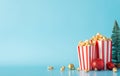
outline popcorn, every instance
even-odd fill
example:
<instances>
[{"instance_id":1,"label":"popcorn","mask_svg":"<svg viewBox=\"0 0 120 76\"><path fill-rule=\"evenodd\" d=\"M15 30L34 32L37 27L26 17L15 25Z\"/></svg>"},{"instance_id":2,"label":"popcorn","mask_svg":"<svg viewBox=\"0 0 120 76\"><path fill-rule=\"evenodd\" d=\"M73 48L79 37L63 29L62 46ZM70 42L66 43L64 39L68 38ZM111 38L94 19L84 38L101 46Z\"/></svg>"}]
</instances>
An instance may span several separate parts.
<instances>
[{"instance_id":1,"label":"popcorn","mask_svg":"<svg viewBox=\"0 0 120 76\"><path fill-rule=\"evenodd\" d=\"M104 36L99 33L98 33L90 39L94 40L92 41L103 40L110 40L112 39L105 37L107 36Z\"/></svg>"},{"instance_id":2,"label":"popcorn","mask_svg":"<svg viewBox=\"0 0 120 76\"><path fill-rule=\"evenodd\" d=\"M112 41L111 37L110 39L109 37L108 40Z\"/></svg>"},{"instance_id":3,"label":"popcorn","mask_svg":"<svg viewBox=\"0 0 120 76\"><path fill-rule=\"evenodd\" d=\"M86 46L95 45L94 41L93 43L92 40L86 40L83 42L84 41L80 41L78 45L81 46Z\"/></svg>"},{"instance_id":4,"label":"popcorn","mask_svg":"<svg viewBox=\"0 0 120 76\"><path fill-rule=\"evenodd\" d=\"M83 40L82 42L81 40L78 45L83 46L84 44Z\"/></svg>"}]
</instances>

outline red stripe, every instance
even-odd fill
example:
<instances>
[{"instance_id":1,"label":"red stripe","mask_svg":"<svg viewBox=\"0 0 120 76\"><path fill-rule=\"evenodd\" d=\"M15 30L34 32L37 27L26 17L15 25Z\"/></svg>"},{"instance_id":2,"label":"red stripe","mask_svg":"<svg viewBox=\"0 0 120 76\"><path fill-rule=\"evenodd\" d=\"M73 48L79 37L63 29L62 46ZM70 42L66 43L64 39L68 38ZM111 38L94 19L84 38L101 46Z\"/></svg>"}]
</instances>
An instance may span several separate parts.
<instances>
[{"instance_id":1,"label":"red stripe","mask_svg":"<svg viewBox=\"0 0 120 76\"><path fill-rule=\"evenodd\" d=\"M89 59L89 68L91 71L91 64L90 66L91 62L91 46L92 47L91 45L89 48L89 54L90 56L88 57Z\"/></svg>"},{"instance_id":2,"label":"red stripe","mask_svg":"<svg viewBox=\"0 0 120 76\"><path fill-rule=\"evenodd\" d=\"M91 55L92 51L91 53L92 48L91 50L92 46L90 46L90 54L89 58L90 56L89 60L90 64L89 62L90 67L90 71L92 69L91 66L92 59Z\"/></svg>"},{"instance_id":3,"label":"red stripe","mask_svg":"<svg viewBox=\"0 0 120 76\"><path fill-rule=\"evenodd\" d=\"M92 52L92 60L94 59L94 52L95 52L95 50L94 47L92 47L92 51L91 52ZM93 51L93 52L92 52Z\"/></svg>"},{"instance_id":4,"label":"red stripe","mask_svg":"<svg viewBox=\"0 0 120 76\"><path fill-rule=\"evenodd\" d=\"M94 44L93 48L94 52L93 50L94 59L93 57L94 60L97 56L97 54L100 54L96 51L95 47L96 48Z\"/></svg>"},{"instance_id":5,"label":"red stripe","mask_svg":"<svg viewBox=\"0 0 120 76\"><path fill-rule=\"evenodd\" d=\"M92 47L91 54L92 52L91 59L91 63L92 61L94 57L93 58L94 54L94 47L92 45L91 49ZM92 67L91 68L92 70Z\"/></svg>"},{"instance_id":6,"label":"red stripe","mask_svg":"<svg viewBox=\"0 0 120 76\"><path fill-rule=\"evenodd\" d=\"M104 63L104 41L102 41L102 59Z\"/></svg>"},{"instance_id":7,"label":"red stripe","mask_svg":"<svg viewBox=\"0 0 120 76\"><path fill-rule=\"evenodd\" d=\"M102 41L102 58L104 62L104 41Z\"/></svg>"},{"instance_id":8,"label":"red stripe","mask_svg":"<svg viewBox=\"0 0 120 76\"><path fill-rule=\"evenodd\" d=\"M107 60L106 58L106 64L108 61L108 55L109 51L108 53L109 49L108 51L109 45L108 44L109 42L107 40L107 49L106 47L107 51L107 58L106 56Z\"/></svg>"},{"instance_id":9,"label":"red stripe","mask_svg":"<svg viewBox=\"0 0 120 76\"><path fill-rule=\"evenodd\" d=\"M86 63L87 65L86 69L88 69L88 47L90 46L86 46Z\"/></svg>"},{"instance_id":10,"label":"red stripe","mask_svg":"<svg viewBox=\"0 0 120 76\"><path fill-rule=\"evenodd\" d=\"M83 62L82 66L83 64L83 69L85 69L85 67L84 63L85 65L84 60L84 50L82 45L82 52L83 58Z\"/></svg>"},{"instance_id":11,"label":"red stripe","mask_svg":"<svg viewBox=\"0 0 120 76\"><path fill-rule=\"evenodd\" d=\"M81 57L83 57L82 51L83 53L83 48L82 47L84 46L81 46ZM81 59L82 63L81 64L83 67L83 59ZM82 71L84 69L82 66Z\"/></svg>"},{"instance_id":12,"label":"red stripe","mask_svg":"<svg viewBox=\"0 0 120 76\"><path fill-rule=\"evenodd\" d=\"M96 53L98 59L99 57L99 48L98 41L96 41L96 49L95 50L97 54Z\"/></svg>"},{"instance_id":13,"label":"red stripe","mask_svg":"<svg viewBox=\"0 0 120 76\"><path fill-rule=\"evenodd\" d=\"M80 51L80 47L78 45L78 50L79 62L80 70L82 68L81 61Z\"/></svg>"},{"instance_id":14,"label":"red stripe","mask_svg":"<svg viewBox=\"0 0 120 76\"><path fill-rule=\"evenodd\" d=\"M94 57L96 51L95 50L95 46L92 46L92 52L91 50L92 54L92 59L93 61Z\"/></svg>"},{"instance_id":15,"label":"red stripe","mask_svg":"<svg viewBox=\"0 0 120 76\"><path fill-rule=\"evenodd\" d=\"M91 52L90 50L91 56L91 62L93 57L92 56L93 50L92 49L94 48L91 46L91 50L92 50Z\"/></svg>"}]
</instances>

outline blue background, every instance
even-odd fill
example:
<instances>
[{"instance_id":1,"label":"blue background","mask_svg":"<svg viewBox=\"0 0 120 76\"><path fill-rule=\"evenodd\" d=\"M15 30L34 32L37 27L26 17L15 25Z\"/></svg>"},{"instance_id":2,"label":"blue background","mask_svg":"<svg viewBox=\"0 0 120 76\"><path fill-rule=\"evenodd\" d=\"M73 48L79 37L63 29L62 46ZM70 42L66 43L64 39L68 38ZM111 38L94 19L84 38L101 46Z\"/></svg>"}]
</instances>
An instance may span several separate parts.
<instances>
[{"instance_id":1,"label":"blue background","mask_svg":"<svg viewBox=\"0 0 120 76\"><path fill-rule=\"evenodd\" d=\"M118 0L0 0L0 66L34 66L38 65L42 66L51 65L55 66L62 65L67 65L70 63L74 63L76 67L77 65L78 67L77 50L78 41L88 39L90 38L98 32L109 37L111 36L114 23L115 19L120 23L120 11L119 9L120 5L120 1Z\"/></svg>"}]
</instances>

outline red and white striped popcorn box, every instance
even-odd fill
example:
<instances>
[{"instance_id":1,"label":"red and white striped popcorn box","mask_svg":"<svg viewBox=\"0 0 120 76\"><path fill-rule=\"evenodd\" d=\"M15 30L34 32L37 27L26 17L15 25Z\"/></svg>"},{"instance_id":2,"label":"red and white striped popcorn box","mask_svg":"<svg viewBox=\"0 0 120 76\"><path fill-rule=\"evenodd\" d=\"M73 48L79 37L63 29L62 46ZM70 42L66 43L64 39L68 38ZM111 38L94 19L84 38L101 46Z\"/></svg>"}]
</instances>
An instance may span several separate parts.
<instances>
[{"instance_id":1,"label":"red and white striped popcorn box","mask_svg":"<svg viewBox=\"0 0 120 76\"><path fill-rule=\"evenodd\" d=\"M80 70L87 70L85 69L89 70L92 70L92 68L91 64L92 60L97 58L95 47L95 45L88 45L86 46L78 46L78 60L79 62Z\"/></svg>"},{"instance_id":2,"label":"red and white striped popcorn box","mask_svg":"<svg viewBox=\"0 0 120 76\"><path fill-rule=\"evenodd\" d=\"M96 41L96 51L98 52L97 56L98 55L97 57L103 60L104 64L104 70L108 69L107 68L106 64L108 63L106 62L111 62L112 60L112 41L110 40L101 40L99 41L100 40Z\"/></svg>"}]
</instances>

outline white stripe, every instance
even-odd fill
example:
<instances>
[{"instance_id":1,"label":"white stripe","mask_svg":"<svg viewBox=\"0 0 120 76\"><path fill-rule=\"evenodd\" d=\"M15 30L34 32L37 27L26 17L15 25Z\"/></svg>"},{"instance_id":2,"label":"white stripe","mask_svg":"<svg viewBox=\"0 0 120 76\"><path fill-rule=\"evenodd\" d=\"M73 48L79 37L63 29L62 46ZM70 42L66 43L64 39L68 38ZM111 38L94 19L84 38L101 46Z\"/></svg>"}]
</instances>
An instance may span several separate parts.
<instances>
[{"instance_id":1,"label":"white stripe","mask_svg":"<svg viewBox=\"0 0 120 76\"><path fill-rule=\"evenodd\" d=\"M84 46L80 46L80 57L81 55L80 59L81 58L82 70L84 70L83 64L84 66L83 62L83 58L82 51L83 53L82 47Z\"/></svg>"},{"instance_id":2,"label":"white stripe","mask_svg":"<svg viewBox=\"0 0 120 76\"><path fill-rule=\"evenodd\" d=\"M104 68L106 71L106 66L107 54L107 41L104 41Z\"/></svg>"},{"instance_id":3,"label":"white stripe","mask_svg":"<svg viewBox=\"0 0 120 76\"><path fill-rule=\"evenodd\" d=\"M85 61L84 66L85 64L85 70L87 66L86 59L86 46L83 46L84 50L84 63Z\"/></svg>"},{"instance_id":4,"label":"white stripe","mask_svg":"<svg viewBox=\"0 0 120 76\"><path fill-rule=\"evenodd\" d=\"M98 41L98 45L99 51L99 58L102 59L102 47L103 49L102 45L102 41Z\"/></svg>"},{"instance_id":5,"label":"white stripe","mask_svg":"<svg viewBox=\"0 0 120 76\"><path fill-rule=\"evenodd\" d=\"M110 60L110 51L109 44L109 40L108 42L108 63Z\"/></svg>"},{"instance_id":6,"label":"white stripe","mask_svg":"<svg viewBox=\"0 0 120 76\"><path fill-rule=\"evenodd\" d=\"M90 50L91 56L91 62L92 60L92 51L93 53L92 47L94 46L91 46L91 52Z\"/></svg>"},{"instance_id":7,"label":"white stripe","mask_svg":"<svg viewBox=\"0 0 120 76\"><path fill-rule=\"evenodd\" d=\"M108 50L109 51L108 56L108 62L110 62L110 57L111 51L110 53L111 49L110 51L111 46L109 45L111 45L111 41L107 42L109 43L108 46L109 47Z\"/></svg>"},{"instance_id":8,"label":"white stripe","mask_svg":"<svg viewBox=\"0 0 120 76\"><path fill-rule=\"evenodd\" d=\"M93 58L92 58L94 50L93 47L95 46L91 46L91 51L90 49L91 56L90 58L91 60L92 63ZM92 69L91 65L90 68L91 69ZM90 64L91 64L91 63L90 62Z\"/></svg>"},{"instance_id":9,"label":"white stripe","mask_svg":"<svg viewBox=\"0 0 120 76\"><path fill-rule=\"evenodd\" d=\"M81 65L80 58L80 45L77 52L78 52L78 55L79 67L81 70L81 66L80 63Z\"/></svg>"},{"instance_id":10,"label":"white stripe","mask_svg":"<svg viewBox=\"0 0 120 76\"><path fill-rule=\"evenodd\" d=\"M90 47L92 46L88 46L88 70L90 70L90 54L91 48Z\"/></svg>"}]
</instances>

